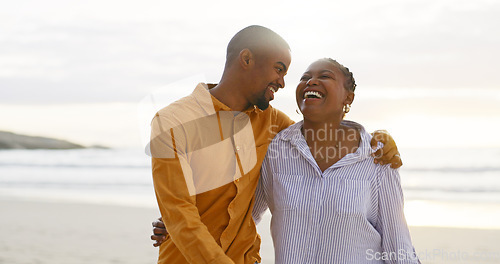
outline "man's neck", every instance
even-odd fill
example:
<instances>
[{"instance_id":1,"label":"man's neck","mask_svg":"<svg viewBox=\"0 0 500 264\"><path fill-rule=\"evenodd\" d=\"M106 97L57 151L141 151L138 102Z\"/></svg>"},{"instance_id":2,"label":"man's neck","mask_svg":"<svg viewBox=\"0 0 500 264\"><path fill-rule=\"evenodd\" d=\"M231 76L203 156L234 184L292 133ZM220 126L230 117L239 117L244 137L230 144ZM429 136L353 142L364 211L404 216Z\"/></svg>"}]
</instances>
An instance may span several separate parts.
<instances>
[{"instance_id":1,"label":"man's neck","mask_svg":"<svg viewBox=\"0 0 500 264\"><path fill-rule=\"evenodd\" d=\"M229 107L232 111L240 111L240 112L245 110L251 106L248 101L236 88L240 88L240 86L235 86L235 84L232 84L222 81L210 90L209 90L212 96L213 96L222 103Z\"/></svg>"}]
</instances>

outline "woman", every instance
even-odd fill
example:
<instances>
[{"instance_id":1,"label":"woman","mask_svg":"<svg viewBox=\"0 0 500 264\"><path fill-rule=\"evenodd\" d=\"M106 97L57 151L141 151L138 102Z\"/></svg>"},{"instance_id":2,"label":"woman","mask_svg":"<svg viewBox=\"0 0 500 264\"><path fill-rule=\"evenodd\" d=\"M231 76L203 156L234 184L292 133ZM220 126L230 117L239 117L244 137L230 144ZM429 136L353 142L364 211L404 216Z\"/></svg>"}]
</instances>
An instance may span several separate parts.
<instances>
[{"instance_id":1,"label":"woman","mask_svg":"<svg viewBox=\"0 0 500 264\"><path fill-rule=\"evenodd\" d=\"M268 206L272 212L271 229L275 250L275 263L419 263L414 251L403 211L403 196L398 172L387 166L374 164L372 155L375 151L370 146L371 136L358 123L343 120L354 99L355 81L348 69L332 59L321 59L311 64L300 80L296 92L297 103L304 117L303 121L295 124L277 134L271 143L261 169L261 178L257 189L254 217L257 223Z\"/></svg>"}]
</instances>

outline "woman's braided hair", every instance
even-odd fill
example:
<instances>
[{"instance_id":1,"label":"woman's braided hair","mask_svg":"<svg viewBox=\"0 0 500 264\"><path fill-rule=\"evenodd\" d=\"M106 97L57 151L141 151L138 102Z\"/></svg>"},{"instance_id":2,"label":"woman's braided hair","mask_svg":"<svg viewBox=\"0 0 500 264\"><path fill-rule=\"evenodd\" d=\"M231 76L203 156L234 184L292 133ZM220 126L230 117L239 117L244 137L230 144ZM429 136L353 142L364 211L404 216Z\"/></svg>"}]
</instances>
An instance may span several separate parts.
<instances>
[{"instance_id":1,"label":"woman's braided hair","mask_svg":"<svg viewBox=\"0 0 500 264\"><path fill-rule=\"evenodd\" d=\"M344 87L346 90L354 92L357 85L356 86L355 80L353 76L353 73L349 71L349 69L336 61L336 60L329 58L322 58L324 59L320 59L320 61L326 61L331 63L342 72L345 77Z\"/></svg>"}]
</instances>

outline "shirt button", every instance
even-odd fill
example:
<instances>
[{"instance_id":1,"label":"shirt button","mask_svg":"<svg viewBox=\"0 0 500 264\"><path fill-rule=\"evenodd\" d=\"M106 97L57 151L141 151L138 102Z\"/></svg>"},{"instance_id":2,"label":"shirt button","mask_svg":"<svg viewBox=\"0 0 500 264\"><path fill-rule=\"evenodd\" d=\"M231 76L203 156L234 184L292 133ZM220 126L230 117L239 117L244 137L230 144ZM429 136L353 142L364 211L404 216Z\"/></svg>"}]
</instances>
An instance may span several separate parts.
<instances>
[{"instance_id":1,"label":"shirt button","mask_svg":"<svg viewBox=\"0 0 500 264\"><path fill-rule=\"evenodd\" d=\"M239 182L240 179L238 178L234 180L236 181L234 182Z\"/></svg>"},{"instance_id":2,"label":"shirt button","mask_svg":"<svg viewBox=\"0 0 500 264\"><path fill-rule=\"evenodd\" d=\"M240 149L240 147L238 146L236 146L236 150L239 151Z\"/></svg>"}]
</instances>

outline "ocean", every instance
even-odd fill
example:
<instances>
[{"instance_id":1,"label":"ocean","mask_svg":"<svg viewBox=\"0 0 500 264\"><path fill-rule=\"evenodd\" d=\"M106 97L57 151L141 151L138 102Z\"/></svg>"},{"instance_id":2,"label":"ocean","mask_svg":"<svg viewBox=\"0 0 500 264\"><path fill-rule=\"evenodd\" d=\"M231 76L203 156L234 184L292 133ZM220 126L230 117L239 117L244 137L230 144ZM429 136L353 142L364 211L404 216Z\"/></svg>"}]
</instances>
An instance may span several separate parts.
<instances>
[{"instance_id":1,"label":"ocean","mask_svg":"<svg viewBox=\"0 0 500 264\"><path fill-rule=\"evenodd\" d=\"M56 202L78 202L104 204L113 204L129 206L156 207L156 202L153 189L150 167L150 158L139 149L76 149L74 150L8 150L0 151L0 196L7 198L15 198Z\"/></svg>"},{"instance_id":2,"label":"ocean","mask_svg":"<svg viewBox=\"0 0 500 264\"><path fill-rule=\"evenodd\" d=\"M157 208L152 183L149 157L140 149L79 149L75 150L0 150L0 199L17 199L69 203L77 202L82 203L105 204ZM401 149L404 165L400 170L401 179L405 195L405 209L408 225L486 228L500 228L500 149Z\"/></svg>"},{"instance_id":3,"label":"ocean","mask_svg":"<svg viewBox=\"0 0 500 264\"><path fill-rule=\"evenodd\" d=\"M78 202L102 204L111 204L157 208L153 189L149 157L140 149L78 149L74 150L0 150L0 197L6 198L58 202ZM434 210L439 206L443 210L452 210L456 206L461 207L459 211L500 204L500 149L400 149L404 165L400 170L402 185L404 190L408 224L416 225L461 226L460 221L452 219L446 224L447 213L424 220L415 213L428 216L425 209ZM465 226L492 228L491 224L486 224L480 219L475 223L470 218ZM500 228L500 222L494 226Z\"/></svg>"},{"instance_id":4,"label":"ocean","mask_svg":"<svg viewBox=\"0 0 500 264\"><path fill-rule=\"evenodd\" d=\"M0 197L42 200L61 202L77 202L111 204L146 207L157 207L152 184L150 165L150 158L140 149L77 149L75 150L0 150ZM406 203L412 205L417 203L464 204L500 204L500 149L401 149L404 165L400 170ZM410 225L414 219L408 219Z\"/></svg>"},{"instance_id":5,"label":"ocean","mask_svg":"<svg viewBox=\"0 0 500 264\"><path fill-rule=\"evenodd\" d=\"M21 200L63 203L79 203L113 205L155 208L157 206L152 183L150 159L141 149L80 149L76 150L0 150L0 200ZM484 229L500 229L500 149L400 149L404 164L400 170L401 180L405 196L405 213L408 224L414 226L430 226ZM264 263L273 263L274 250L269 228L271 215L268 211L257 228L262 238L261 255ZM144 226L149 226L151 222L145 222ZM151 235L144 233L145 238Z\"/></svg>"}]
</instances>

